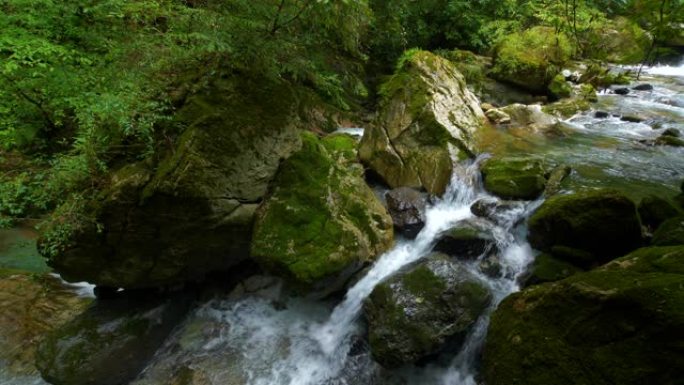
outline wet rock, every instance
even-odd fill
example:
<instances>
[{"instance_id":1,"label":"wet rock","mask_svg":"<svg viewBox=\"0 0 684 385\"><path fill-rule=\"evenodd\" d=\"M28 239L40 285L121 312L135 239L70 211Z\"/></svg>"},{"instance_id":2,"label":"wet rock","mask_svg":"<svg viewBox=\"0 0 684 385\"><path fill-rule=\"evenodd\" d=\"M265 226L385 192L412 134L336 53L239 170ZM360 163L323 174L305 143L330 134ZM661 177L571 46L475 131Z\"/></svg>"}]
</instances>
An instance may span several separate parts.
<instances>
[{"instance_id":1,"label":"wet rock","mask_svg":"<svg viewBox=\"0 0 684 385\"><path fill-rule=\"evenodd\" d=\"M507 124L511 122L511 117L507 114L501 110L493 108L494 109L490 109L485 112L485 116L493 123L498 124Z\"/></svg>"},{"instance_id":2,"label":"wet rock","mask_svg":"<svg viewBox=\"0 0 684 385\"><path fill-rule=\"evenodd\" d=\"M641 200L638 206L638 212L640 216L642 224L651 229L655 229L666 220L677 216L680 212L671 203L664 199L655 195L649 195Z\"/></svg>"},{"instance_id":3,"label":"wet rock","mask_svg":"<svg viewBox=\"0 0 684 385\"><path fill-rule=\"evenodd\" d=\"M594 113L594 117L597 118L604 119L602 118L607 118L611 115L607 112L603 111L597 111Z\"/></svg>"},{"instance_id":4,"label":"wet rock","mask_svg":"<svg viewBox=\"0 0 684 385\"><path fill-rule=\"evenodd\" d=\"M621 87L613 89L613 93L620 95L625 95L629 94L630 91L629 88L624 87Z\"/></svg>"},{"instance_id":5,"label":"wet rock","mask_svg":"<svg viewBox=\"0 0 684 385\"><path fill-rule=\"evenodd\" d=\"M634 203L619 192L607 189L581 192L549 198L529 219L529 233L528 238L532 246L537 249L561 258L561 253L568 257L576 255L577 257L563 259L581 267L588 267L604 263L614 258L625 254L641 245L641 227Z\"/></svg>"},{"instance_id":6,"label":"wet rock","mask_svg":"<svg viewBox=\"0 0 684 385\"><path fill-rule=\"evenodd\" d=\"M544 132L554 127L558 124L559 120L555 117L543 111L542 107L538 105L533 105L513 104L502 108L500 110L508 115L511 119L510 125L514 127L525 127L534 132Z\"/></svg>"},{"instance_id":7,"label":"wet rock","mask_svg":"<svg viewBox=\"0 0 684 385\"><path fill-rule=\"evenodd\" d=\"M533 158L522 158L505 157L501 158L493 158L489 159L482 165L481 169L483 177L484 186L487 191L504 199L514 199L529 200L537 198L544 190L547 181L545 175L547 171L545 165L541 160Z\"/></svg>"},{"instance_id":8,"label":"wet rock","mask_svg":"<svg viewBox=\"0 0 684 385\"><path fill-rule=\"evenodd\" d=\"M480 261L478 265L478 269L484 274L491 278L495 279L500 278L504 275L504 271L499 254L493 253L486 256Z\"/></svg>"},{"instance_id":9,"label":"wet rock","mask_svg":"<svg viewBox=\"0 0 684 385\"><path fill-rule=\"evenodd\" d=\"M130 288L153 287L200 279L210 272L227 270L248 259L255 211L281 161L300 146L297 92L288 86L272 86L225 80L192 97L177 114L177 119L188 127L179 138L173 151L157 164L142 162L129 165L113 173L105 188L89 201L73 199L56 211L39 242L41 253L47 257L50 265L69 281L86 281L102 286Z\"/></svg>"},{"instance_id":10,"label":"wet rock","mask_svg":"<svg viewBox=\"0 0 684 385\"><path fill-rule=\"evenodd\" d=\"M684 139L669 135L662 135L656 139L655 144L658 145L665 145L675 147L684 147Z\"/></svg>"},{"instance_id":11,"label":"wet rock","mask_svg":"<svg viewBox=\"0 0 684 385\"><path fill-rule=\"evenodd\" d=\"M684 245L684 216L681 215L676 217L668 219L661 224L654 233L651 244L657 246Z\"/></svg>"},{"instance_id":12,"label":"wet rock","mask_svg":"<svg viewBox=\"0 0 684 385\"><path fill-rule=\"evenodd\" d=\"M515 201L502 201L492 198L482 198L471 205L470 209L472 213L478 217L484 218L500 225L505 225L509 224L513 217L511 215L512 212L521 212L524 208L524 203Z\"/></svg>"},{"instance_id":13,"label":"wet rock","mask_svg":"<svg viewBox=\"0 0 684 385\"><path fill-rule=\"evenodd\" d=\"M444 254L432 254L422 262L400 272L384 282L376 286L364 305L364 310L368 323L370 348L374 359L386 368L391 368L418 361L424 358L438 353L450 345L456 350L479 317L491 302L491 295L485 285L465 269Z\"/></svg>"},{"instance_id":14,"label":"wet rock","mask_svg":"<svg viewBox=\"0 0 684 385\"><path fill-rule=\"evenodd\" d=\"M468 220L460 221L450 229L440 235L434 248L434 250L460 259L473 260L484 254L486 252L492 250L496 240L491 232L491 224L481 219L477 220Z\"/></svg>"},{"instance_id":15,"label":"wet rock","mask_svg":"<svg viewBox=\"0 0 684 385\"><path fill-rule=\"evenodd\" d=\"M496 108L495 106L490 103L481 103L480 106L484 113L488 111Z\"/></svg>"},{"instance_id":16,"label":"wet rock","mask_svg":"<svg viewBox=\"0 0 684 385\"><path fill-rule=\"evenodd\" d=\"M564 119L567 119L583 111L589 110L590 108L589 100L584 99L575 97L576 98L568 98L546 105L542 108L545 113Z\"/></svg>"},{"instance_id":17,"label":"wet rock","mask_svg":"<svg viewBox=\"0 0 684 385\"><path fill-rule=\"evenodd\" d=\"M635 115L624 115L619 118L623 121L635 123L641 123L648 119L645 119L647 118L641 116Z\"/></svg>"},{"instance_id":18,"label":"wet rock","mask_svg":"<svg viewBox=\"0 0 684 385\"><path fill-rule=\"evenodd\" d=\"M12 376L37 376L38 372L34 363L37 346L40 340L47 334L70 320L85 309L92 299L79 296L76 290L52 275L31 275L21 271L0 269L0 328L0 373Z\"/></svg>"},{"instance_id":19,"label":"wet rock","mask_svg":"<svg viewBox=\"0 0 684 385\"><path fill-rule=\"evenodd\" d=\"M45 379L53 385L118 385L132 380L144 367L172 330L182 319L190 308L191 296L187 294L178 294L172 297L164 298L157 295L142 296L136 292L133 298L124 293L120 298L97 302L76 318L50 333L40 344L36 357L36 365Z\"/></svg>"},{"instance_id":20,"label":"wet rock","mask_svg":"<svg viewBox=\"0 0 684 385\"><path fill-rule=\"evenodd\" d=\"M449 61L425 51L417 51L405 60L402 66L382 87L382 98L377 118L365 132L359 147L359 156L363 163L376 172L391 188L402 187L423 188L432 194L439 195L444 193L449 182L453 168L451 151L455 150L460 158L471 156L474 150L471 141L475 133L484 123L485 117L476 98L467 88L463 77Z\"/></svg>"},{"instance_id":21,"label":"wet rock","mask_svg":"<svg viewBox=\"0 0 684 385\"><path fill-rule=\"evenodd\" d=\"M684 247L647 247L589 272L577 274L555 283L534 286L506 298L492 315L484 350L482 370L487 385L559 385L564 384L621 385L639 385L647 383L673 384L680 383L684 357L681 351L680 337L684 326L684 314L681 310L684 296Z\"/></svg>"},{"instance_id":22,"label":"wet rock","mask_svg":"<svg viewBox=\"0 0 684 385\"><path fill-rule=\"evenodd\" d=\"M653 90L653 86L652 85L647 83L643 83L635 86L632 88L633 90L642 91L649 91Z\"/></svg>"},{"instance_id":23,"label":"wet rock","mask_svg":"<svg viewBox=\"0 0 684 385\"><path fill-rule=\"evenodd\" d=\"M349 276L389 248L393 241L392 219L363 178L363 168L356 161L356 141L347 135L332 135L321 140L311 133L302 133L303 148L283 162L273 182L270 195L259 208L254 228L252 247L252 256L266 270L286 278L306 290L322 290L327 293L340 288Z\"/></svg>"},{"instance_id":24,"label":"wet rock","mask_svg":"<svg viewBox=\"0 0 684 385\"><path fill-rule=\"evenodd\" d=\"M523 283L525 287L543 283L559 281L575 274L582 272L583 270L567 262L558 259L548 254L541 254L536 257L534 262L525 276Z\"/></svg>"},{"instance_id":25,"label":"wet rock","mask_svg":"<svg viewBox=\"0 0 684 385\"><path fill-rule=\"evenodd\" d=\"M414 189L403 187L389 191L385 194L388 210L392 218L395 228L404 236L411 239L415 238L425 224L425 213L427 196Z\"/></svg>"},{"instance_id":26,"label":"wet rock","mask_svg":"<svg viewBox=\"0 0 684 385\"><path fill-rule=\"evenodd\" d=\"M550 197L557 194L560 190L562 181L568 176L569 176L572 170L570 166L564 165L559 165L552 170L549 175L544 192L544 197Z\"/></svg>"},{"instance_id":27,"label":"wet rock","mask_svg":"<svg viewBox=\"0 0 684 385\"><path fill-rule=\"evenodd\" d=\"M676 129L672 128L668 128L660 135L664 136L679 137L680 137L680 132Z\"/></svg>"}]
</instances>

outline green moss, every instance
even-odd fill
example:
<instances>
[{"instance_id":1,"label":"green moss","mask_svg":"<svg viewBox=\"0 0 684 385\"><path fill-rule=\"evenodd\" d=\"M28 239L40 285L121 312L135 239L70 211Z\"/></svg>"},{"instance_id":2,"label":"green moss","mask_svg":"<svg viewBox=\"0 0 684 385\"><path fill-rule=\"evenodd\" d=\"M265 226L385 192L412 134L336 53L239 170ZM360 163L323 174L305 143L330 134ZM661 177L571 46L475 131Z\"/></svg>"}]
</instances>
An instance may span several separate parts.
<instances>
[{"instance_id":1,"label":"green moss","mask_svg":"<svg viewBox=\"0 0 684 385\"><path fill-rule=\"evenodd\" d=\"M561 74L557 74L552 80L548 87L549 91L551 95L558 99L570 97L572 93L572 88L569 83L565 79L565 77Z\"/></svg>"},{"instance_id":2,"label":"green moss","mask_svg":"<svg viewBox=\"0 0 684 385\"><path fill-rule=\"evenodd\" d=\"M529 276L525 279L526 286L543 283L559 281L582 271L582 270L571 264L557 259L550 255L546 254L541 254L535 258L535 260L530 270Z\"/></svg>"},{"instance_id":3,"label":"green moss","mask_svg":"<svg viewBox=\"0 0 684 385\"><path fill-rule=\"evenodd\" d=\"M684 216L681 215L664 221L653 234L652 244L658 246L684 245Z\"/></svg>"},{"instance_id":4,"label":"green moss","mask_svg":"<svg viewBox=\"0 0 684 385\"><path fill-rule=\"evenodd\" d=\"M579 112L588 110L590 109L590 105L587 100L575 98L569 98L550 104L543 106L542 110L547 113L565 119L569 118L575 115Z\"/></svg>"},{"instance_id":5,"label":"green moss","mask_svg":"<svg viewBox=\"0 0 684 385\"><path fill-rule=\"evenodd\" d=\"M549 84L565 63L570 59L572 48L567 38L562 34L556 34L552 28L542 27L535 27L520 33L509 34L496 48L491 75L499 80L511 83L536 93L545 93Z\"/></svg>"},{"instance_id":6,"label":"green moss","mask_svg":"<svg viewBox=\"0 0 684 385\"><path fill-rule=\"evenodd\" d=\"M309 288L321 280L339 274L351 265L364 263L384 251L392 241L391 219L368 186L363 181L361 167L353 162L353 157L347 156L353 149L353 139L345 136L337 136L321 141L313 133L305 132L301 135L302 149L283 162L273 183L274 187L271 195L258 211L252 243L252 255L267 269L286 276Z\"/></svg>"},{"instance_id":7,"label":"green moss","mask_svg":"<svg viewBox=\"0 0 684 385\"><path fill-rule=\"evenodd\" d=\"M485 189L494 194L505 199L523 199L527 200L534 199L540 195L544 190L546 182L545 174L547 170L543 162L540 160L532 158L493 158L486 161L482 167L482 171Z\"/></svg>"},{"instance_id":8,"label":"green moss","mask_svg":"<svg viewBox=\"0 0 684 385\"><path fill-rule=\"evenodd\" d=\"M484 353L483 371L486 382L491 385L509 384L541 385L580 384L606 385L613 384L635 385L646 383L674 384L680 380L679 368L684 364L680 341L677 337L684 326L684 294L680 287L684 284L684 247L640 249L601 268L585 273L577 274L559 282L535 286L513 295L504 300L492 317Z\"/></svg>"}]
</instances>

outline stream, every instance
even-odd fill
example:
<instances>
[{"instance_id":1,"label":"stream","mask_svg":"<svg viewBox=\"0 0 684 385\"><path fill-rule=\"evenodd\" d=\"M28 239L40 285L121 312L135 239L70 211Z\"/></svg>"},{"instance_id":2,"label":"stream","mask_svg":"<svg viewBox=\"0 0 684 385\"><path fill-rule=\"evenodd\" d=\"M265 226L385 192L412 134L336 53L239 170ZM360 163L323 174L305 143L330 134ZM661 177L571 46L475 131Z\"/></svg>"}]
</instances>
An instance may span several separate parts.
<instances>
[{"instance_id":1,"label":"stream","mask_svg":"<svg viewBox=\"0 0 684 385\"><path fill-rule=\"evenodd\" d=\"M526 219L542 201L520 202L507 206L490 225L499 249L504 274L499 278L491 278L480 271L479 261L458 261L489 288L494 298L492 305L475 325L458 352L447 353L425 366L411 366L389 371L374 362L364 337L366 325L362 315L363 302L379 282L430 253L440 234L460 221L473 217L469 207L479 199L497 200L482 189L478 165L486 156L457 165L446 195L428 206L425 226L414 240L398 239L394 247L384 254L351 285L342 298L322 300L294 295L277 277L252 276L240 284L229 294L212 299L198 306L176 330L133 385L160 385L164 384L223 385L476 385L479 357L491 313L502 299L519 289L517 281L534 258L534 252L526 241ZM639 83L649 83L655 87L650 91L631 91L629 95L601 94L593 109L564 120L562 132L555 136L506 134L505 139L486 149L493 154L538 154L550 162L571 164L574 172L562 185L563 190L568 191L584 187L613 187L623 190L634 199L664 187L675 192L684 175L684 148L653 145L649 143L671 127L684 134L684 65L647 68ZM39 379L4 377L0 369L0 385L45 384ZM620 120L627 115L638 115L642 121L637 123ZM596 110L609 112L609 116L600 119L595 116ZM348 129L349 133L359 135L363 129Z\"/></svg>"}]
</instances>

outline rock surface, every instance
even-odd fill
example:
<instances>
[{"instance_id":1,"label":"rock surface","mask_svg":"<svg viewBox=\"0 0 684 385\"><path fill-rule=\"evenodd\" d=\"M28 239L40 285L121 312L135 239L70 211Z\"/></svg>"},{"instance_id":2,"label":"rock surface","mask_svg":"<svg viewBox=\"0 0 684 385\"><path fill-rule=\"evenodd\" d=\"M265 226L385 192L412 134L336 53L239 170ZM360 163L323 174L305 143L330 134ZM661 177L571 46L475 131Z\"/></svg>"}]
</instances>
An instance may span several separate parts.
<instances>
[{"instance_id":1,"label":"rock surface","mask_svg":"<svg viewBox=\"0 0 684 385\"><path fill-rule=\"evenodd\" d=\"M545 165L540 159L530 158L495 157L485 161L481 168L483 179L485 189L491 193L496 195L504 199L510 199L531 200L536 198L544 191L547 179L545 175L547 171Z\"/></svg>"},{"instance_id":2,"label":"rock surface","mask_svg":"<svg viewBox=\"0 0 684 385\"><path fill-rule=\"evenodd\" d=\"M542 107L538 105L529 105L519 104L515 103L504 107L500 109L501 111L509 116L511 120L510 125L514 127L524 127L533 132L545 132L557 125L559 121L557 118L543 111Z\"/></svg>"},{"instance_id":3,"label":"rock surface","mask_svg":"<svg viewBox=\"0 0 684 385\"><path fill-rule=\"evenodd\" d=\"M484 379L488 385L554 385L581 384L604 385L676 384L681 382L681 369L684 365L684 355L681 350L682 332L684 328L684 247L643 248L590 272L578 274L559 282L534 286L506 298L492 316L484 351L483 369Z\"/></svg>"},{"instance_id":4,"label":"rock surface","mask_svg":"<svg viewBox=\"0 0 684 385\"><path fill-rule=\"evenodd\" d=\"M282 163L274 181L272 191L259 209L254 228L252 255L266 270L285 277L307 289L331 290L341 285L351 275L390 247L393 241L392 219L363 178L363 168L356 161L355 140L347 135L333 135L320 140L313 133L302 133L303 148Z\"/></svg>"},{"instance_id":5,"label":"rock surface","mask_svg":"<svg viewBox=\"0 0 684 385\"><path fill-rule=\"evenodd\" d=\"M580 267L590 267L596 264L601 264L635 249L642 244L641 227L634 203L622 194L612 190L595 190L549 198L529 219L529 241L534 248L554 255Z\"/></svg>"},{"instance_id":6,"label":"rock surface","mask_svg":"<svg viewBox=\"0 0 684 385\"><path fill-rule=\"evenodd\" d=\"M124 297L105 301L99 301L77 317L49 334L39 346L36 358L36 365L45 379L54 385L117 385L128 382L136 377L173 329L184 317L191 302L189 297L183 293L170 298L157 297L137 298Z\"/></svg>"},{"instance_id":7,"label":"rock surface","mask_svg":"<svg viewBox=\"0 0 684 385\"><path fill-rule=\"evenodd\" d=\"M452 156L467 157L473 154L472 137L484 122L484 115L475 96L466 87L464 78L448 60L424 51L409 53L396 73L381 88L380 92L382 97L378 116L370 128L366 129L359 147L359 156L363 163L378 174L391 188L406 187L422 188L433 194L440 195L445 192L452 173Z\"/></svg>"},{"instance_id":8,"label":"rock surface","mask_svg":"<svg viewBox=\"0 0 684 385\"><path fill-rule=\"evenodd\" d=\"M486 287L462 267L443 254L432 254L424 261L396 275L375 287L372 293L364 305L365 314L369 324L369 340L373 356L381 365L390 368L417 361L428 356L438 353L447 344L457 345L461 342L491 301L491 295Z\"/></svg>"},{"instance_id":9,"label":"rock surface","mask_svg":"<svg viewBox=\"0 0 684 385\"><path fill-rule=\"evenodd\" d=\"M676 216L680 213L670 202L656 195L649 195L642 199L638 206L638 211L642 224L651 229L656 229L665 221Z\"/></svg>"},{"instance_id":10,"label":"rock surface","mask_svg":"<svg viewBox=\"0 0 684 385\"><path fill-rule=\"evenodd\" d=\"M254 213L281 161L300 146L300 139L295 124L296 93L290 88L273 88L241 80L239 88L228 80L201 94L195 95L177 115L180 123L189 126L178 140L174 150L156 166L142 163L128 165L114 174L108 186L92 202L71 201L57 211L39 242L42 254L49 258L49 264L66 279L72 281L86 281L102 286L132 288L159 286L201 278L207 273L229 269L248 258Z\"/></svg>"},{"instance_id":11,"label":"rock surface","mask_svg":"<svg viewBox=\"0 0 684 385\"><path fill-rule=\"evenodd\" d=\"M414 189L403 187L391 190L385 194L388 210L392 218L394 226L403 236L411 239L415 238L422 228L424 227L426 218L425 213L427 201L427 196Z\"/></svg>"},{"instance_id":12,"label":"rock surface","mask_svg":"<svg viewBox=\"0 0 684 385\"><path fill-rule=\"evenodd\" d=\"M658 246L680 245L684 245L684 216L681 215L664 221L653 234L652 244Z\"/></svg>"},{"instance_id":13,"label":"rock surface","mask_svg":"<svg viewBox=\"0 0 684 385\"><path fill-rule=\"evenodd\" d=\"M34 364L37 345L45 335L69 321L87 307L92 299L79 296L74 288L69 287L57 278L48 274L42 275L30 275L20 272L0 269L0 328L0 373L19 376L39 374Z\"/></svg>"},{"instance_id":14,"label":"rock surface","mask_svg":"<svg viewBox=\"0 0 684 385\"><path fill-rule=\"evenodd\" d=\"M435 246L434 250L459 259L469 260L473 260L493 249L496 240L491 232L490 228L484 220L480 219L473 219L471 220L465 220L457 223L450 229L446 231L439 237Z\"/></svg>"}]
</instances>

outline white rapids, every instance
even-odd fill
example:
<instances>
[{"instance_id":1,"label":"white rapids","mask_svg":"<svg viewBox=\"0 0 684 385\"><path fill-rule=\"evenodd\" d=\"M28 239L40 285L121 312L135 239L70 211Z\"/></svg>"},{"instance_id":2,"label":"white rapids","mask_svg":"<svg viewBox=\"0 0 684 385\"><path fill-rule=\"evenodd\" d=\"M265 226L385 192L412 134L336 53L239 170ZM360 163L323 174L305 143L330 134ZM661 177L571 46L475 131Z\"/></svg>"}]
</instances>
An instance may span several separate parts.
<instances>
[{"instance_id":1,"label":"white rapids","mask_svg":"<svg viewBox=\"0 0 684 385\"><path fill-rule=\"evenodd\" d=\"M213 384L245 383L255 385L387 384L456 385L474 384L477 361L488 323L488 314L481 317L459 353L445 364L422 367L408 367L387 373L374 362L363 343L364 324L360 319L363 303L377 284L403 267L416 261L429 253L440 234L462 220L473 217L469 207L477 200L483 198L494 199L482 190L479 179L479 161L457 167L448 190L443 198L427 209L426 224L414 241L400 240L395 247L380 257L364 277L348 290L343 300L332 309L330 304L305 298L289 297L283 300L274 299L272 294L213 300L201 307L156 358L135 385L160 384L174 367L188 366L210 374L208 380ZM490 312L500 300L518 288L516 281L533 259L532 251L525 239L524 228L518 225L540 202L521 202L498 217L497 224L491 223L501 254L504 277L493 279L479 272L477 261L462 263L491 288L495 300ZM200 333L187 331L211 323L210 331ZM279 300L285 303L274 306Z\"/></svg>"}]
</instances>

